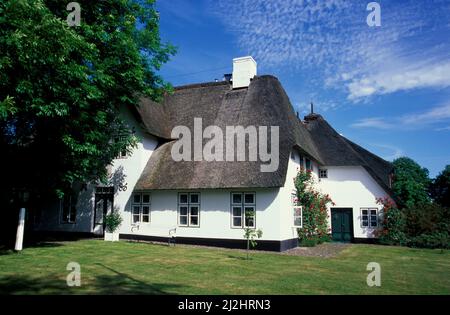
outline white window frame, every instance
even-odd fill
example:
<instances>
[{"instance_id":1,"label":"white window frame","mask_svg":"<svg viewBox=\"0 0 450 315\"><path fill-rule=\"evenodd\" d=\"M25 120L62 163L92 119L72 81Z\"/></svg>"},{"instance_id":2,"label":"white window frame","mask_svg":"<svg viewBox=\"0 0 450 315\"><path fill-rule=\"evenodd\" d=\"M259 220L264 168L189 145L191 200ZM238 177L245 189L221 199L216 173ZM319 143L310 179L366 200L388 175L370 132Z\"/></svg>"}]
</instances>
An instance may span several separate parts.
<instances>
[{"instance_id":1,"label":"white window frame","mask_svg":"<svg viewBox=\"0 0 450 315\"><path fill-rule=\"evenodd\" d=\"M319 168L319 178L328 178L328 170L326 169ZM325 176L324 177L322 172L324 172Z\"/></svg>"},{"instance_id":2,"label":"white window frame","mask_svg":"<svg viewBox=\"0 0 450 315\"><path fill-rule=\"evenodd\" d=\"M147 192L135 192L132 194L131 213L131 223L132 225L143 224L150 224L151 222L151 194ZM148 195L148 202L144 202L144 195ZM139 196L139 202L135 202L135 196ZM148 208L148 214L144 214L144 208ZM144 217L148 217L148 221L144 223ZM139 220L135 221L135 217L139 218L137 219ZM137 212L135 211L137 208Z\"/></svg>"},{"instance_id":3,"label":"white window frame","mask_svg":"<svg viewBox=\"0 0 450 315\"><path fill-rule=\"evenodd\" d=\"M200 222L201 200L201 194L198 192L180 192L177 197L178 199L178 226L185 227L200 227ZM187 202L181 202L181 196L186 194L187 198ZM197 202L192 202L191 196L196 195L199 197L198 198ZM192 215L192 208L198 207L197 215ZM181 215L181 208L186 206L186 215ZM181 224L181 217L186 217L186 224ZM197 224L192 224L192 218L197 218Z\"/></svg>"},{"instance_id":4,"label":"white window frame","mask_svg":"<svg viewBox=\"0 0 450 315\"><path fill-rule=\"evenodd\" d=\"M62 224L75 224L76 222L77 212L76 205L72 205L72 195L67 195L69 196L65 196L60 199L60 219ZM64 200L68 198L69 199L68 204L69 208L65 216ZM72 221L71 219L73 211L75 213L74 218Z\"/></svg>"},{"instance_id":5,"label":"white window frame","mask_svg":"<svg viewBox=\"0 0 450 315\"><path fill-rule=\"evenodd\" d=\"M378 213L378 208L361 208L360 211L361 227L364 228L377 228L379 224ZM363 211L367 211L367 214L363 214ZM367 225L364 225L365 220L367 223ZM375 214L372 214L372 211L375 211ZM373 222L375 222L375 225L372 225ZM367 217L367 219L364 219L364 217Z\"/></svg>"},{"instance_id":6,"label":"white window frame","mask_svg":"<svg viewBox=\"0 0 450 315\"><path fill-rule=\"evenodd\" d=\"M129 154L128 153L128 152L123 150L121 151L120 151L118 155L117 154L116 159L127 159ZM117 135L119 136L115 136L114 139L117 142L115 139L118 139L120 141L127 137L128 136L122 135Z\"/></svg>"},{"instance_id":7,"label":"white window frame","mask_svg":"<svg viewBox=\"0 0 450 315\"><path fill-rule=\"evenodd\" d=\"M299 205L294 201L297 197L296 191L293 191L291 194L292 216L293 214L293 227L298 228L302 228L303 224L303 207ZM296 225L296 220L299 216L301 221L300 225ZM299 209L300 209L300 216L296 215L296 210Z\"/></svg>"},{"instance_id":8,"label":"white window frame","mask_svg":"<svg viewBox=\"0 0 450 315\"><path fill-rule=\"evenodd\" d=\"M231 192L231 228L236 228L240 229L245 228L256 228L256 192ZM247 225L246 208L252 208L253 214L253 225ZM245 195L253 195L253 202L249 203L245 202ZM234 202L233 195L240 195L240 203ZM234 225L234 219L240 217L241 225ZM240 208L240 215L238 216L234 214L234 208Z\"/></svg>"},{"instance_id":9,"label":"white window frame","mask_svg":"<svg viewBox=\"0 0 450 315\"><path fill-rule=\"evenodd\" d=\"M303 207L301 206L293 206L293 226L298 228L302 228L303 226ZM296 219L297 219L300 218L300 225L297 225L296 223ZM300 209L300 216L296 215L296 210L297 210Z\"/></svg>"}]
</instances>

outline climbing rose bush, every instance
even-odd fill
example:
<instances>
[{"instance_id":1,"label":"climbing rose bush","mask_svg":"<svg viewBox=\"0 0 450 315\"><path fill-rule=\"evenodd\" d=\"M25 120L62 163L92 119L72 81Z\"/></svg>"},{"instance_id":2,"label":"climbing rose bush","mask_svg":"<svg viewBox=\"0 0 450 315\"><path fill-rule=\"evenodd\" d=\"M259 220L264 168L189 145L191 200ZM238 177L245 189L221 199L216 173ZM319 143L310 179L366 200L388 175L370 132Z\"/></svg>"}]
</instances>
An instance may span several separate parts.
<instances>
[{"instance_id":1,"label":"climbing rose bush","mask_svg":"<svg viewBox=\"0 0 450 315\"><path fill-rule=\"evenodd\" d=\"M335 205L328 194L323 194L315 189L314 180L311 170L305 170L304 168L300 168L294 180L296 191L296 197L294 201L297 205L303 207L303 227L297 229L299 239L301 246L313 246L330 240L330 235L331 231L328 226L328 204Z\"/></svg>"},{"instance_id":2,"label":"climbing rose bush","mask_svg":"<svg viewBox=\"0 0 450 315\"><path fill-rule=\"evenodd\" d=\"M377 199L377 204L381 204L382 208L383 217L381 227L376 233L379 238L380 244L393 245L406 245L408 242L408 236L404 233L405 227L405 216L403 212L397 208L397 206L394 201L387 197Z\"/></svg>"}]
</instances>

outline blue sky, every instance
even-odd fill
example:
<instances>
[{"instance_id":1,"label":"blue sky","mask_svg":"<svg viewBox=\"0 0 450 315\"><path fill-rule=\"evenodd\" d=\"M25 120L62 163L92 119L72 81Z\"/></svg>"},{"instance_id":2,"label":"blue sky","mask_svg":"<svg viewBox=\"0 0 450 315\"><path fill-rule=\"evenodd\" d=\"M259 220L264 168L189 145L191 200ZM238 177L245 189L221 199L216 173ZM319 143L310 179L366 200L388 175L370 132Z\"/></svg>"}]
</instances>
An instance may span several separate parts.
<instances>
[{"instance_id":1,"label":"blue sky","mask_svg":"<svg viewBox=\"0 0 450 315\"><path fill-rule=\"evenodd\" d=\"M252 54L258 64L258 74L273 74L280 80L287 92L294 107L303 116L308 112L310 100L314 102L315 112L322 114L339 133L388 160L407 155L429 170L434 178L450 161L450 0L404 1L399 0L379 1L381 9L381 27L369 27L366 22L368 1L354 0L285 0L281 1L235 0L159 0L156 5L160 13L161 33L163 39L178 47L178 54L160 71L164 78L175 85L214 81L231 72L233 58Z\"/></svg>"}]
</instances>

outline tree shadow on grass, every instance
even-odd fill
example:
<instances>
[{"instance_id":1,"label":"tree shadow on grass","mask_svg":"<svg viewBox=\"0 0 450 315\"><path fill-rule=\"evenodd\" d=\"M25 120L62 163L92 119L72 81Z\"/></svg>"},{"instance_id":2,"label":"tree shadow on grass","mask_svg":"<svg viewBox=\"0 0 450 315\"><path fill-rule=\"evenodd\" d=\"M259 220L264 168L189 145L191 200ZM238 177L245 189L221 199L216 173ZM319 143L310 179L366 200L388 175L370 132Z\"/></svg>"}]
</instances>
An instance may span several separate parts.
<instances>
[{"instance_id":1,"label":"tree shadow on grass","mask_svg":"<svg viewBox=\"0 0 450 315\"><path fill-rule=\"evenodd\" d=\"M245 256L231 255L227 255L228 258L232 259L243 260L247 260L247 257ZM249 257L249 261L251 258L252 257Z\"/></svg>"},{"instance_id":2,"label":"tree shadow on grass","mask_svg":"<svg viewBox=\"0 0 450 315\"><path fill-rule=\"evenodd\" d=\"M154 295L175 294L172 290L183 286L177 284L155 283L148 283L136 280L124 274L118 274L111 276L103 275L96 277L93 282L86 285L81 278L81 287L69 287L66 283L65 279L50 279L42 277L37 278L26 276L12 276L0 277L0 295L26 295L59 294L63 295L80 294L114 295L119 294Z\"/></svg>"},{"instance_id":3,"label":"tree shadow on grass","mask_svg":"<svg viewBox=\"0 0 450 315\"><path fill-rule=\"evenodd\" d=\"M31 277L27 275L17 275L0 277L0 295L16 295L14 294L24 295L61 294L61 295L80 294L114 295L121 294L153 295L176 294L173 290L181 288L186 286L177 284L163 283L150 283L142 281L103 265L104 264L97 264L114 273L114 275L100 275L94 278L89 279L88 283L83 283L83 272L81 275L81 287L69 287L66 282L67 279L42 277Z\"/></svg>"},{"instance_id":4,"label":"tree shadow on grass","mask_svg":"<svg viewBox=\"0 0 450 315\"><path fill-rule=\"evenodd\" d=\"M101 294L152 294L157 295L170 294L174 294L173 292L169 292L169 290L183 287L187 287L179 284L155 283L149 284L149 283L139 280L127 274L118 271L112 268L99 263L96 264L99 265L113 273L114 273L114 276L100 276L95 279L96 283L95 286Z\"/></svg>"},{"instance_id":5,"label":"tree shadow on grass","mask_svg":"<svg viewBox=\"0 0 450 315\"><path fill-rule=\"evenodd\" d=\"M24 250L28 249L29 248L48 248L64 246L64 244L57 243L51 242L35 242L37 243L28 244L24 245ZM6 246L0 246L0 256L8 255L19 254L19 253L13 250L13 248Z\"/></svg>"}]
</instances>

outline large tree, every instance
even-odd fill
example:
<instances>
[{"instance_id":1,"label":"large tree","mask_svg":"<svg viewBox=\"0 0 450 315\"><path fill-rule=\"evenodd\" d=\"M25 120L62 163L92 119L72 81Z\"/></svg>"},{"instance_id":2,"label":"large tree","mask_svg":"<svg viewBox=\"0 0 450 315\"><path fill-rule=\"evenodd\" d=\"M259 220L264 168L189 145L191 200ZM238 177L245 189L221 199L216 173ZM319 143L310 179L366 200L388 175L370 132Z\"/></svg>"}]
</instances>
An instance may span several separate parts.
<instances>
[{"instance_id":1,"label":"large tree","mask_svg":"<svg viewBox=\"0 0 450 315\"><path fill-rule=\"evenodd\" d=\"M61 194L77 182L85 182L105 178L107 166L120 151L132 147L135 141L118 113L121 107L137 106L139 95L146 95L157 100L169 86L156 73L175 51L174 47L161 41L159 33L159 18L153 0L123 0L79 1L81 8L81 26L69 26L66 19L69 12L65 9L68 2L57 0L14 0L16 1L0 1L0 150L4 161L0 191L3 200L12 200L15 191L26 190L38 197L53 193ZM127 135L116 142L112 141L118 135Z\"/></svg>"},{"instance_id":2,"label":"large tree","mask_svg":"<svg viewBox=\"0 0 450 315\"><path fill-rule=\"evenodd\" d=\"M430 189L431 195L434 201L441 205L445 207L450 207L450 165L447 165L443 171L434 179Z\"/></svg>"},{"instance_id":3,"label":"large tree","mask_svg":"<svg viewBox=\"0 0 450 315\"><path fill-rule=\"evenodd\" d=\"M431 182L429 178L429 172L426 168L422 168L418 163L411 159L406 157L402 157L393 161L394 171L393 191L397 204L400 209L407 207L413 207L422 203L429 203L430 199L428 193L429 186Z\"/></svg>"}]
</instances>

